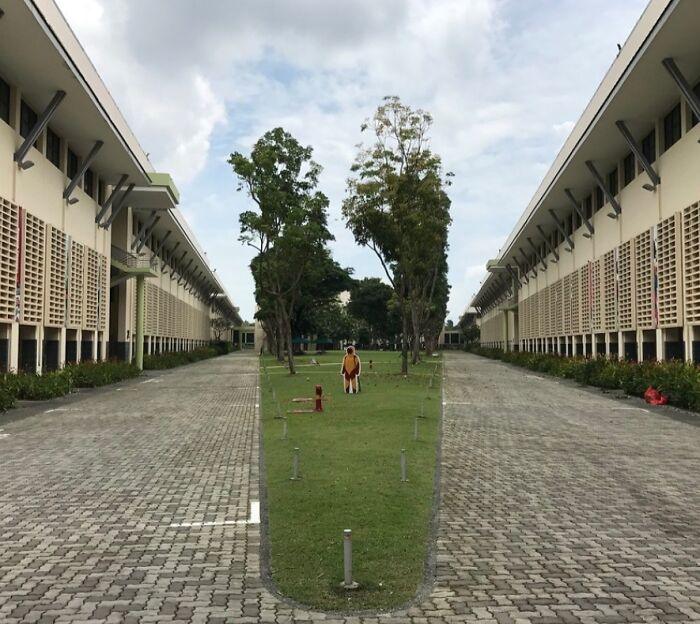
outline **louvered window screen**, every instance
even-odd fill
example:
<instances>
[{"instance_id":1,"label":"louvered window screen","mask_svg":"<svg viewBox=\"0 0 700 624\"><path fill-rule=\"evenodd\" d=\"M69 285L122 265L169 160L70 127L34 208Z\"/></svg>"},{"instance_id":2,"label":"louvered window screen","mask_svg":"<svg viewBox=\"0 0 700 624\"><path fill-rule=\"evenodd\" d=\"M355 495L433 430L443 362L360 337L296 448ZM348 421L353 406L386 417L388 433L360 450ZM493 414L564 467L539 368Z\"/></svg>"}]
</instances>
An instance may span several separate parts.
<instances>
[{"instance_id":1,"label":"louvered window screen","mask_svg":"<svg viewBox=\"0 0 700 624\"><path fill-rule=\"evenodd\" d=\"M563 335L571 335L571 331L572 327L571 323L572 317L572 307L571 296L572 292L571 287L571 275L567 275L562 279L563 285Z\"/></svg>"},{"instance_id":2,"label":"louvered window screen","mask_svg":"<svg viewBox=\"0 0 700 624\"><path fill-rule=\"evenodd\" d=\"M48 264L46 310L46 325L54 327L63 327L65 323L66 303L66 287L67 237L61 230L49 225L48 230Z\"/></svg>"},{"instance_id":3,"label":"louvered window screen","mask_svg":"<svg viewBox=\"0 0 700 624\"><path fill-rule=\"evenodd\" d=\"M552 334L554 336L559 336L563 335L563 298L562 294L563 286L562 280L558 280L552 287L553 293L554 317L554 326Z\"/></svg>"},{"instance_id":4,"label":"louvered window screen","mask_svg":"<svg viewBox=\"0 0 700 624\"><path fill-rule=\"evenodd\" d=\"M602 310L603 299L602 294L602 278L603 258L600 258L590 263L590 291L591 313L591 332L601 332L604 330Z\"/></svg>"},{"instance_id":5,"label":"louvered window screen","mask_svg":"<svg viewBox=\"0 0 700 624\"><path fill-rule=\"evenodd\" d=\"M537 292L537 309L538 311L537 328L538 337L542 338L546 335L547 329L547 325L546 325L548 314L548 298L547 300L548 293L545 287Z\"/></svg>"},{"instance_id":6,"label":"louvered window screen","mask_svg":"<svg viewBox=\"0 0 700 624\"><path fill-rule=\"evenodd\" d=\"M693 324L700 323L700 203L696 203L683 211L683 250L685 314L686 322Z\"/></svg>"},{"instance_id":7,"label":"louvered window screen","mask_svg":"<svg viewBox=\"0 0 700 624\"><path fill-rule=\"evenodd\" d=\"M634 330L636 325L635 302L634 248L633 241L628 241L619 247L618 268L618 286L619 308L619 326L621 330Z\"/></svg>"},{"instance_id":8,"label":"louvered window screen","mask_svg":"<svg viewBox=\"0 0 700 624\"><path fill-rule=\"evenodd\" d=\"M29 213L25 213L24 267L23 271L24 281L22 311L22 323L41 324L43 320L45 266L46 226L45 222Z\"/></svg>"},{"instance_id":9,"label":"louvered window screen","mask_svg":"<svg viewBox=\"0 0 700 624\"><path fill-rule=\"evenodd\" d=\"M90 248L86 248L85 295L85 306L84 329L93 330L97 329L98 315L98 294L99 256L98 252Z\"/></svg>"},{"instance_id":10,"label":"louvered window screen","mask_svg":"<svg viewBox=\"0 0 700 624\"><path fill-rule=\"evenodd\" d=\"M69 304L68 327L78 328L82 326L84 315L84 295L85 273L85 247L81 244L71 240L70 274L69 291L70 291Z\"/></svg>"},{"instance_id":11,"label":"louvered window screen","mask_svg":"<svg viewBox=\"0 0 700 624\"><path fill-rule=\"evenodd\" d=\"M15 320L16 302L18 243L18 234L20 210L18 206L0 197L0 320L10 322Z\"/></svg>"},{"instance_id":12,"label":"louvered window screen","mask_svg":"<svg viewBox=\"0 0 700 624\"><path fill-rule=\"evenodd\" d=\"M656 298L653 274L654 270L654 240L652 236L653 228L641 233L634 239L635 245L635 256L634 260L635 270L635 289L636 293L635 300L637 327L641 329L651 329L656 327L654 310Z\"/></svg>"},{"instance_id":13,"label":"louvered window screen","mask_svg":"<svg viewBox=\"0 0 700 624\"><path fill-rule=\"evenodd\" d=\"M676 214L660 222L658 226L657 247L659 326L664 327L674 327L682 324L682 304L680 300L681 264L680 260L681 248L681 213ZM694 229L697 237L697 224Z\"/></svg>"},{"instance_id":14,"label":"louvered window screen","mask_svg":"<svg viewBox=\"0 0 700 624\"><path fill-rule=\"evenodd\" d=\"M108 262L107 257L102 254L98 254L99 260L98 287L98 331L106 331L108 300Z\"/></svg>"},{"instance_id":15,"label":"louvered window screen","mask_svg":"<svg viewBox=\"0 0 700 624\"><path fill-rule=\"evenodd\" d=\"M603 301L604 313L604 329L607 331L615 331L618 329L617 284L617 249L613 249L605 254L603 257L604 280L603 285L604 297Z\"/></svg>"},{"instance_id":16,"label":"louvered window screen","mask_svg":"<svg viewBox=\"0 0 700 624\"><path fill-rule=\"evenodd\" d=\"M590 262L581 268L578 273L579 290L580 298L580 329L581 333L591 333L591 318L590 281Z\"/></svg>"},{"instance_id":17,"label":"louvered window screen","mask_svg":"<svg viewBox=\"0 0 700 624\"><path fill-rule=\"evenodd\" d=\"M580 271L576 271L569 276L570 281L569 284L570 289L568 306L571 311L571 320L570 335L576 335L581 332L580 321L581 317L580 308Z\"/></svg>"}]
</instances>

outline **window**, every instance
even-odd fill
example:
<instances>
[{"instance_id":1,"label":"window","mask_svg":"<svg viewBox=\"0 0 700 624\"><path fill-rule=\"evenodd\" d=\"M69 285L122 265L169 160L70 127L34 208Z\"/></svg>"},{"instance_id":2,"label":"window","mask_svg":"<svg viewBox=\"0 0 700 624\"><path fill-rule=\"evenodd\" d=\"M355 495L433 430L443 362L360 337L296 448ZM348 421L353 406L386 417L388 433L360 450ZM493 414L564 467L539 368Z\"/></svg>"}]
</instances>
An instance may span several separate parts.
<instances>
[{"instance_id":1,"label":"window","mask_svg":"<svg viewBox=\"0 0 700 624\"><path fill-rule=\"evenodd\" d=\"M91 169L87 169L85 173L83 182L83 186L85 193L91 197L93 197L94 193L94 174Z\"/></svg>"},{"instance_id":2,"label":"window","mask_svg":"<svg viewBox=\"0 0 700 624\"><path fill-rule=\"evenodd\" d=\"M653 130L642 140L642 144L641 146L643 155L645 156L649 163L654 163L656 158L656 143L655 130Z\"/></svg>"},{"instance_id":3,"label":"window","mask_svg":"<svg viewBox=\"0 0 700 624\"><path fill-rule=\"evenodd\" d=\"M79 161L78 157L72 150L68 149L67 156L67 174L68 178L72 180L77 174L79 167Z\"/></svg>"},{"instance_id":4,"label":"window","mask_svg":"<svg viewBox=\"0 0 700 624\"><path fill-rule=\"evenodd\" d=\"M573 227L574 231L578 229L582 224L582 222L581 218L578 213L579 212L575 212L573 215L574 218L573 223Z\"/></svg>"},{"instance_id":5,"label":"window","mask_svg":"<svg viewBox=\"0 0 700 624\"><path fill-rule=\"evenodd\" d=\"M604 206L605 202L605 198L601 188L596 186L595 193L595 207L596 211L600 210Z\"/></svg>"},{"instance_id":6,"label":"window","mask_svg":"<svg viewBox=\"0 0 700 624\"><path fill-rule=\"evenodd\" d=\"M37 114L23 101L21 102L20 121L20 134L24 139L28 136L36 124L37 120Z\"/></svg>"},{"instance_id":7,"label":"window","mask_svg":"<svg viewBox=\"0 0 700 624\"><path fill-rule=\"evenodd\" d=\"M105 185L104 181L100 178L98 181L98 193L97 200L99 204L103 204L105 200Z\"/></svg>"},{"instance_id":8,"label":"window","mask_svg":"<svg viewBox=\"0 0 700 624\"><path fill-rule=\"evenodd\" d=\"M664 149L667 150L681 138L681 108L679 103L663 120L664 130Z\"/></svg>"},{"instance_id":9,"label":"window","mask_svg":"<svg viewBox=\"0 0 700 624\"><path fill-rule=\"evenodd\" d=\"M10 86L0 77L0 119L9 125L10 121L10 104L11 100L10 95Z\"/></svg>"},{"instance_id":10,"label":"window","mask_svg":"<svg viewBox=\"0 0 700 624\"><path fill-rule=\"evenodd\" d=\"M575 230L574 226L575 218L573 211L569 216L566 221L566 229L567 233L571 235Z\"/></svg>"},{"instance_id":11,"label":"window","mask_svg":"<svg viewBox=\"0 0 700 624\"><path fill-rule=\"evenodd\" d=\"M617 195L619 189L618 186L618 171L616 167L615 169L608 174L607 179L607 186L608 190L612 196Z\"/></svg>"},{"instance_id":12,"label":"window","mask_svg":"<svg viewBox=\"0 0 700 624\"><path fill-rule=\"evenodd\" d=\"M691 128L698 124L698 120L694 113L692 113L691 116ZM694 92L700 99L700 83L698 83L694 88ZM1 103L0 106L1 108Z\"/></svg>"},{"instance_id":13,"label":"window","mask_svg":"<svg viewBox=\"0 0 700 624\"><path fill-rule=\"evenodd\" d=\"M623 186L627 186L634 180L635 174L635 157L633 153L629 153L625 158L623 162Z\"/></svg>"},{"instance_id":14,"label":"window","mask_svg":"<svg viewBox=\"0 0 700 624\"><path fill-rule=\"evenodd\" d=\"M61 142L60 137L49 128L47 130L47 134L46 155L48 160L60 169L60 164Z\"/></svg>"},{"instance_id":15,"label":"window","mask_svg":"<svg viewBox=\"0 0 700 624\"><path fill-rule=\"evenodd\" d=\"M587 219L591 219L593 215L593 199L591 194L584 199L583 205L584 213Z\"/></svg>"}]
</instances>

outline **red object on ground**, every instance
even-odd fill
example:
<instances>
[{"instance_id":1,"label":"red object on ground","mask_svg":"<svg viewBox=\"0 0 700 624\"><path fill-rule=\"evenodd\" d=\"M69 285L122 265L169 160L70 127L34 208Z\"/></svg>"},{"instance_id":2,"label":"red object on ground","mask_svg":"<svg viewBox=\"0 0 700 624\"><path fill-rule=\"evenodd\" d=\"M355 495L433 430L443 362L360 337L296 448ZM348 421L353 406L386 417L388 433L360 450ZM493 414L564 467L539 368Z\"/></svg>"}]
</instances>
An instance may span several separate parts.
<instances>
[{"instance_id":1,"label":"red object on ground","mask_svg":"<svg viewBox=\"0 0 700 624\"><path fill-rule=\"evenodd\" d=\"M322 401L322 385L315 385L315 412L323 412Z\"/></svg>"},{"instance_id":2,"label":"red object on ground","mask_svg":"<svg viewBox=\"0 0 700 624\"><path fill-rule=\"evenodd\" d=\"M654 388L650 386L646 390L644 394L644 398L647 403L653 405L664 405L668 403L668 397L664 395Z\"/></svg>"}]
</instances>

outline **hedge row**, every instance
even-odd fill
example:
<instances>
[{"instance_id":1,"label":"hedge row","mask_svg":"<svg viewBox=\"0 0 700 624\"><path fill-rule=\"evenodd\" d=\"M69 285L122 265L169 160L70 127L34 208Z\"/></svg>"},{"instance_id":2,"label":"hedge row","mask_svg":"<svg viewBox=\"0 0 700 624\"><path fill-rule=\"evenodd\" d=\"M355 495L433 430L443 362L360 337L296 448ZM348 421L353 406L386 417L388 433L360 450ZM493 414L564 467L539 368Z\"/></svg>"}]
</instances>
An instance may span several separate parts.
<instances>
[{"instance_id":1,"label":"hedge row","mask_svg":"<svg viewBox=\"0 0 700 624\"><path fill-rule=\"evenodd\" d=\"M43 400L68 395L73 388L96 387L113 383L126 379L138 376L141 372L133 365L117 361L106 362L85 362L69 365L59 371L49 372L39 375L26 373L14 374L5 374L0 377L0 410L5 411L13 407L17 400Z\"/></svg>"},{"instance_id":2,"label":"hedge row","mask_svg":"<svg viewBox=\"0 0 700 624\"><path fill-rule=\"evenodd\" d=\"M565 357L553 354L521 352L504 352L500 350L477 347L470 350L476 354L510 363L534 371L574 380L582 384L609 389L619 389L633 396L642 396L647 388L651 386L667 396L670 404L695 411L700 411L700 368L692 364L676 360L660 362L648 361L640 363L604 358Z\"/></svg>"},{"instance_id":3,"label":"hedge row","mask_svg":"<svg viewBox=\"0 0 700 624\"><path fill-rule=\"evenodd\" d=\"M233 348L232 343L222 342L217 343L213 343L206 347L202 347L189 351L167 353L155 355L144 355L144 370L153 370L168 369L195 362L229 353Z\"/></svg>"}]
</instances>

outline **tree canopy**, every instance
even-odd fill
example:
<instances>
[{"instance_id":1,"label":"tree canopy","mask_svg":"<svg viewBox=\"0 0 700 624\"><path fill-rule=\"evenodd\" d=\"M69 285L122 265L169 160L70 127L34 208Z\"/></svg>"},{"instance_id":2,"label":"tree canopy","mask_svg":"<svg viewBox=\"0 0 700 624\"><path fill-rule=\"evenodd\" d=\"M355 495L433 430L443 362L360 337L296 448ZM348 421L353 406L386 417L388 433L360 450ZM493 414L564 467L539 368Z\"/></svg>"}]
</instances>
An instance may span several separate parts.
<instances>
[{"instance_id":1,"label":"tree canopy","mask_svg":"<svg viewBox=\"0 0 700 624\"><path fill-rule=\"evenodd\" d=\"M347 197L343 204L343 215L358 244L369 247L378 258L398 300L402 321L402 372L407 373L409 341L413 343L414 363L418 356L421 336L431 312L438 312L441 308L432 308L438 282L447 272L446 256L450 201L444 189L449 183L450 174L443 175L440 157L429 149L429 135L432 119L429 113L406 106L396 96L385 97L372 119L363 124L362 131L372 130L374 143L367 147L361 146L351 170L352 175L347 184Z\"/></svg>"},{"instance_id":2,"label":"tree canopy","mask_svg":"<svg viewBox=\"0 0 700 624\"><path fill-rule=\"evenodd\" d=\"M302 292L302 279L315 264L326 262L329 256L326 244L333 238L327 227L328 198L317 188L321 168L312 158L313 148L303 146L290 134L280 127L263 134L254 146L249 157L237 152L230 155L229 162L239 180L238 191L245 191L255 204L255 209L240 213L241 241L253 247L258 253L251 263L256 289L256 300L259 308L257 316L276 338L277 355L281 360L283 347L287 346L289 371L295 373L292 342L292 323L294 311Z\"/></svg>"}]
</instances>

